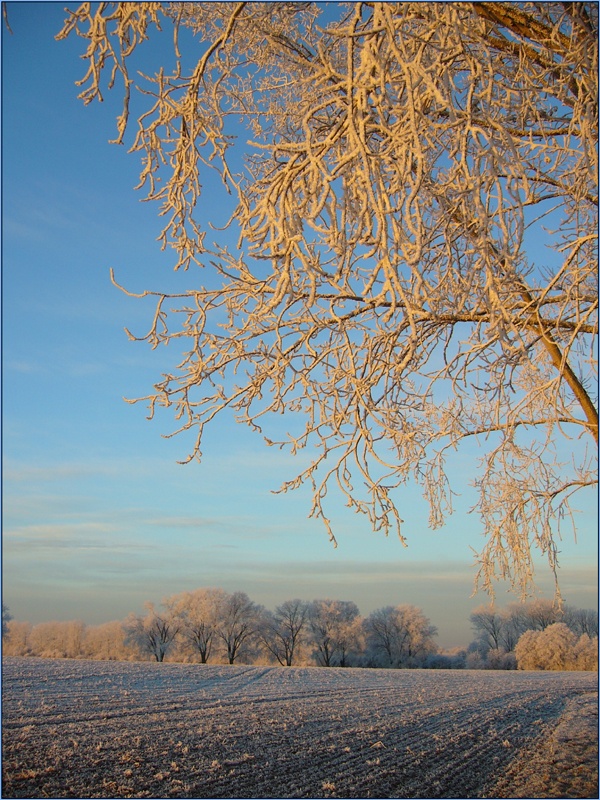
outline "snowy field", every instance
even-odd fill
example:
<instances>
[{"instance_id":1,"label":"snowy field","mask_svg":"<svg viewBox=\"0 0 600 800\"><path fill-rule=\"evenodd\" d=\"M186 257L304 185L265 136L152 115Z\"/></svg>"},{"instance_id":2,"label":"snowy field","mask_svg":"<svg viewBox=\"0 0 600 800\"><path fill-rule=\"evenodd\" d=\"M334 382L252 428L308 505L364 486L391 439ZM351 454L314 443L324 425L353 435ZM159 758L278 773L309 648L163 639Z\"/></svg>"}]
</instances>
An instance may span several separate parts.
<instances>
[{"instance_id":1,"label":"snowy field","mask_svg":"<svg viewBox=\"0 0 600 800\"><path fill-rule=\"evenodd\" d=\"M587 673L496 672L484 671L411 671L128 663L7 658L3 660L3 797L306 798L337 797L356 798L597 797L597 674Z\"/></svg>"}]
</instances>

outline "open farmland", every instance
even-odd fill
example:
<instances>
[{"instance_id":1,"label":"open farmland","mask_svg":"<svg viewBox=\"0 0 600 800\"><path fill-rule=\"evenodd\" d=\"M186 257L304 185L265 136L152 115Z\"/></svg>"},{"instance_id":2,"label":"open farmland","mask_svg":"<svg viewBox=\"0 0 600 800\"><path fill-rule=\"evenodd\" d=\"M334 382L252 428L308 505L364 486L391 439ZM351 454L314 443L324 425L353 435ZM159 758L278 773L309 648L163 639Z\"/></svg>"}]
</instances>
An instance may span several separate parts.
<instances>
[{"instance_id":1,"label":"open farmland","mask_svg":"<svg viewBox=\"0 0 600 800\"><path fill-rule=\"evenodd\" d=\"M412 671L129 663L7 658L3 661L3 797L253 797L441 798L498 797L597 797L597 674L585 673L496 672L484 671ZM535 780L536 794L528 792Z\"/></svg>"}]
</instances>

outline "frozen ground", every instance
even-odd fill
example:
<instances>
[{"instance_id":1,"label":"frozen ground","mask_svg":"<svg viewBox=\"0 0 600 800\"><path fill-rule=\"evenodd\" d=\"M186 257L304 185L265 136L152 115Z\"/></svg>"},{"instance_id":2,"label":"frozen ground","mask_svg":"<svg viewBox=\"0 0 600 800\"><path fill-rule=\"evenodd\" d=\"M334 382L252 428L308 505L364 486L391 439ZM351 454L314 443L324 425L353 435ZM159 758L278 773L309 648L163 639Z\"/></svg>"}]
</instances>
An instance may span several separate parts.
<instances>
[{"instance_id":1,"label":"frozen ground","mask_svg":"<svg viewBox=\"0 0 600 800\"><path fill-rule=\"evenodd\" d=\"M597 797L597 674L588 673L540 673L472 671L410 671L127 663L6 658L3 662L3 797L151 797L234 798L343 797L350 798Z\"/></svg>"}]
</instances>

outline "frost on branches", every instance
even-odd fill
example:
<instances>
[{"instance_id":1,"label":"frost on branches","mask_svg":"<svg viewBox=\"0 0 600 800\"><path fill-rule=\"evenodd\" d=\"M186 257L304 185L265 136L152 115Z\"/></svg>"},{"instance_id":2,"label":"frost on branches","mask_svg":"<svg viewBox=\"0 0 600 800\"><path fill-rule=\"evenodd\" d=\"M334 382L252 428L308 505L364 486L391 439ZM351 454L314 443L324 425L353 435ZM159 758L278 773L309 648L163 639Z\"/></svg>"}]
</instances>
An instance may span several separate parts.
<instances>
[{"instance_id":1,"label":"frost on branches","mask_svg":"<svg viewBox=\"0 0 600 800\"><path fill-rule=\"evenodd\" d=\"M574 492L596 483L597 410L591 392L596 376L597 294L597 6L592 3L366 3L321 5L301 3L140 3L85 4L69 15L59 39L75 32L87 41L87 73L80 83L85 104L100 98L108 85L125 87L117 141L132 137L131 149L143 160L139 189L158 204L163 221L162 246L174 248L177 268L201 267L183 295L157 294L154 322L143 339L153 346L183 342L183 358L145 400L152 416L157 406L173 409L180 431L197 431L190 458L199 457L203 427L229 408L271 444L317 453L311 464L281 487L282 492L306 483L313 488L312 516L321 518L335 542L324 504L330 486L337 484L351 508L366 515L375 530L402 532L396 488L416 480L430 505L430 526L439 528L452 508L452 491L445 466L447 456L469 440L482 445L475 507L487 540L478 556L477 583L490 591L497 576L526 592L533 577L532 548L539 548L556 571L558 538ZM135 61L147 38L172 38L173 67L157 62L153 76L136 72ZM215 194L202 192L216 170L232 214L226 231L212 228ZM284 441L268 439L271 416L285 412L289 432ZM136 131L129 112L134 99L141 107Z\"/></svg>"},{"instance_id":2,"label":"frost on branches","mask_svg":"<svg viewBox=\"0 0 600 800\"><path fill-rule=\"evenodd\" d=\"M520 638L515 649L515 655L519 669L534 670L588 670L593 671L598 669L598 637L590 638L587 634L583 634L579 637L564 623L558 622L551 625L542 631L528 630Z\"/></svg>"}]
</instances>

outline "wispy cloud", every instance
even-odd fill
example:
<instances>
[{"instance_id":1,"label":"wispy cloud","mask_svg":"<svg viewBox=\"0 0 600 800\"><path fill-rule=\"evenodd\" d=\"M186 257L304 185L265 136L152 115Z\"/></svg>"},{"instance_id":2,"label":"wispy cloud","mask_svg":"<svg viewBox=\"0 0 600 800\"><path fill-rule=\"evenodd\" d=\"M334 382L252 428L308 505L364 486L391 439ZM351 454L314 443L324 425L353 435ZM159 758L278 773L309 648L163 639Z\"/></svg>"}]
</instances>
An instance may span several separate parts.
<instances>
[{"instance_id":1,"label":"wispy cloud","mask_svg":"<svg viewBox=\"0 0 600 800\"><path fill-rule=\"evenodd\" d=\"M74 378L87 377L105 372L109 369L109 365L104 361L78 361L65 358L60 356L47 363L38 362L31 360L17 359L7 360L4 365L5 370L14 372L24 375L43 375L51 372L54 376L61 374Z\"/></svg>"},{"instance_id":2,"label":"wispy cloud","mask_svg":"<svg viewBox=\"0 0 600 800\"><path fill-rule=\"evenodd\" d=\"M44 367L41 363L29 360L20 360L8 359L4 361L4 369L8 371L14 371L23 374L32 374L39 375L48 370L48 366Z\"/></svg>"},{"instance_id":3,"label":"wispy cloud","mask_svg":"<svg viewBox=\"0 0 600 800\"><path fill-rule=\"evenodd\" d=\"M36 482L51 482L58 481L68 478L99 475L107 475L115 472L115 466L110 464L97 462L80 462L58 463L51 465L38 466L30 464L6 464L3 470L3 481L8 482L14 481L20 483L25 482L29 484Z\"/></svg>"},{"instance_id":4,"label":"wispy cloud","mask_svg":"<svg viewBox=\"0 0 600 800\"><path fill-rule=\"evenodd\" d=\"M207 527L218 526L223 525L223 519L207 518L195 516L157 516L143 519L143 524L150 525L157 527L173 528L192 529L203 529Z\"/></svg>"},{"instance_id":5,"label":"wispy cloud","mask_svg":"<svg viewBox=\"0 0 600 800\"><path fill-rule=\"evenodd\" d=\"M32 489L37 484L75 479L88 479L108 477L118 480L135 477L153 476L165 472L165 459L132 456L120 457L92 457L85 459L65 460L58 457L52 461L47 454L36 460L24 461L10 458L4 461L2 474L4 482L25 483ZM177 465L167 465L174 469Z\"/></svg>"},{"instance_id":6,"label":"wispy cloud","mask_svg":"<svg viewBox=\"0 0 600 800\"><path fill-rule=\"evenodd\" d=\"M39 226L32 222L26 222L12 218L7 215L3 217L3 236L7 242L11 239L18 240L33 241L43 242L47 235L41 230Z\"/></svg>"},{"instance_id":7,"label":"wispy cloud","mask_svg":"<svg viewBox=\"0 0 600 800\"><path fill-rule=\"evenodd\" d=\"M62 365L65 373L73 377L87 377L92 375L96 375L107 372L109 368L106 362L94 361L83 362L69 362Z\"/></svg>"},{"instance_id":8,"label":"wispy cloud","mask_svg":"<svg viewBox=\"0 0 600 800\"><path fill-rule=\"evenodd\" d=\"M130 549L131 546L114 540L114 535L118 530L117 526L100 522L80 522L68 524L34 524L17 527L6 527L3 532L3 548L6 556L23 553L30 555L45 553L46 558L50 553L55 554L60 550L67 550L71 552L78 550Z\"/></svg>"}]
</instances>

